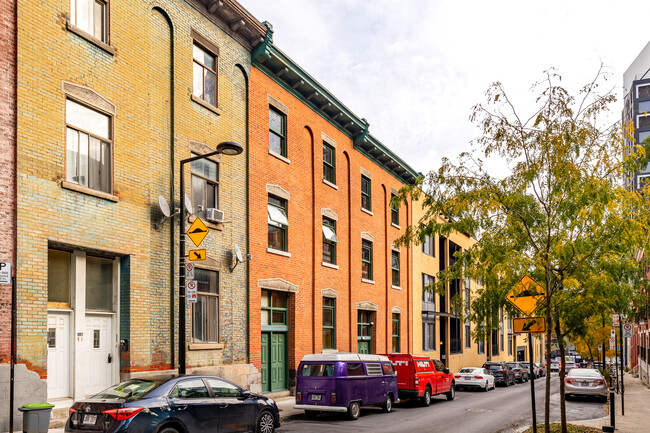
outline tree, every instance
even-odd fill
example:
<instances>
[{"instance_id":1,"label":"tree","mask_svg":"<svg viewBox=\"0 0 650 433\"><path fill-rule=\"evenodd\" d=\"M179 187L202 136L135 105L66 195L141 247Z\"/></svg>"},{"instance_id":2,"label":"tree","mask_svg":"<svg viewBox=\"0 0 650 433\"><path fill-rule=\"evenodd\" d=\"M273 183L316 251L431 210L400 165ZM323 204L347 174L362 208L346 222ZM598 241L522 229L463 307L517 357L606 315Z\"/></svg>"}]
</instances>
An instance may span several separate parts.
<instances>
[{"instance_id":1,"label":"tree","mask_svg":"<svg viewBox=\"0 0 650 433\"><path fill-rule=\"evenodd\" d=\"M471 119L481 127L483 134L474 144L474 151L460 154L457 165L445 158L439 170L430 172L414 186L404 188L398 199L420 198L427 212L421 221L407 229L400 243L418 242L426 235L447 235L452 231L468 233L478 241L468 250L456 253L457 262L445 270L438 280L437 290L442 291L449 281L463 274L484 283L472 305L470 317L477 324L486 324L498 308L505 308L510 316L519 314L505 301L505 295L522 276L529 275L544 287L545 297L539 311L547 320L546 351L550 354L552 334L556 335L562 356L564 351L564 337L570 332L581 327L587 318L615 308L622 312L639 283L638 263L634 259L635 250L643 247L648 230L646 196L630 190L623 181L645 161L645 146L625 150L621 124L601 127L601 120L615 98L611 92L600 93L599 87L605 78L600 71L595 79L582 88L577 99L560 85L561 78L552 69L532 89L539 92L533 114L529 118L520 116L500 83L493 84L487 92L487 103L475 105ZM499 176L490 175L483 158L499 157L507 166ZM550 375L546 377L545 431L549 432ZM560 378L562 431L566 432L565 404L563 395L564 373L561 368ZM546 365L550 372L550 357ZM482 327L478 333L488 332Z\"/></svg>"}]
</instances>

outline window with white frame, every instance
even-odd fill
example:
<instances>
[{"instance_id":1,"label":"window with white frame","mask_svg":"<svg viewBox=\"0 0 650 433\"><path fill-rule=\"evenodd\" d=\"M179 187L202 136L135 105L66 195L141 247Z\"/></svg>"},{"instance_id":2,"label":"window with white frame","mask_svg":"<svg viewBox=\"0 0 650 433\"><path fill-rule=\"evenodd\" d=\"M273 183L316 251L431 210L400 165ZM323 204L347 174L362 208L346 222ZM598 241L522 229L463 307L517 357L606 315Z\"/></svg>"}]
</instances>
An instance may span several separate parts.
<instances>
[{"instance_id":1,"label":"window with white frame","mask_svg":"<svg viewBox=\"0 0 650 433\"><path fill-rule=\"evenodd\" d=\"M392 275L392 285L396 287L400 287L400 253L396 251L392 251L391 259Z\"/></svg>"},{"instance_id":2,"label":"window with white frame","mask_svg":"<svg viewBox=\"0 0 650 433\"><path fill-rule=\"evenodd\" d=\"M198 343L219 343L219 276L218 272L199 268L195 268L194 273L197 284L197 302L193 305L192 312L192 341Z\"/></svg>"},{"instance_id":3,"label":"window with white frame","mask_svg":"<svg viewBox=\"0 0 650 433\"><path fill-rule=\"evenodd\" d=\"M213 106L217 106L217 55L196 42L193 43L193 96Z\"/></svg>"},{"instance_id":4,"label":"window with white frame","mask_svg":"<svg viewBox=\"0 0 650 433\"><path fill-rule=\"evenodd\" d=\"M70 99L66 99L66 180L73 183L96 190L108 193L112 193L112 118L105 114L87 107Z\"/></svg>"},{"instance_id":5,"label":"window with white frame","mask_svg":"<svg viewBox=\"0 0 650 433\"><path fill-rule=\"evenodd\" d=\"M100 0L71 0L70 24L102 42L108 43L107 2Z\"/></svg>"},{"instance_id":6,"label":"window with white frame","mask_svg":"<svg viewBox=\"0 0 650 433\"><path fill-rule=\"evenodd\" d=\"M287 200L275 196L269 195L268 198L268 246L269 248L281 251L287 251L287 233L289 224L287 214Z\"/></svg>"},{"instance_id":7,"label":"window with white frame","mask_svg":"<svg viewBox=\"0 0 650 433\"><path fill-rule=\"evenodd\" d=\"M208 159L199 159L191 162L192 182L192 205L196 215L205 218L207 213L207 208L219 208L219 165L215 162ZM192 157L196 156L194 153Z\"/></svg>"}]
</instances>

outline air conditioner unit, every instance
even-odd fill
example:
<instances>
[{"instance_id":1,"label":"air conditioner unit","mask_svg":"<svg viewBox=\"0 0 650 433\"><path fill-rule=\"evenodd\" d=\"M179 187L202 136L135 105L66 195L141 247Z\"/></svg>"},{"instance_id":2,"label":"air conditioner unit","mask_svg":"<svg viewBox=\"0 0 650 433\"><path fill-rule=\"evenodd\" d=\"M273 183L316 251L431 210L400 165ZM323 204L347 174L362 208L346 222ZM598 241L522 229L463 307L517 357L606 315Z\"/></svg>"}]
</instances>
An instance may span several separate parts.
<instances>
[{"instance_id":1,"label":"air conditioner unit","mask_svg":"<svg viewBox=\"0 0 650 433\"><path fill-rule=\"evenodd\" d=\"M219 223L223 223L224 221L224 216L225 216L224 212L218 209L214 208L207 208L207 212L206 216L209 221Z\"/></svg>"}]
</instances>

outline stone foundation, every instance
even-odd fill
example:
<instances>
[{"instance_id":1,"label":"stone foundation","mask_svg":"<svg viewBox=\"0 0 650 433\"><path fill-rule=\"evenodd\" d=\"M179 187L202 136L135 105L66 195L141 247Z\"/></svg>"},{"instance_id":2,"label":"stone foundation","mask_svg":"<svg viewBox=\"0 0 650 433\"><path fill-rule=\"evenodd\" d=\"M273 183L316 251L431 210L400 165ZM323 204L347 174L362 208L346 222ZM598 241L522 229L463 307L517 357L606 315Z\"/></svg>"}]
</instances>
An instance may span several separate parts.
<instances>
[{"instance_id":1,"label":"stone foundation","mask_svg":"<svg viewBox=\"0 0 650 433\"><path fill-rule=\"evenodd\" d=\"M39 374L28 370L24 364L15 364L14 369L14 420L13 427L14 431L22 431L22 413L17 409L25 404L32 403L39 403L47 401L47 385L46 380L40 378ZM11 368L10 364L0 364L0 432L9 432L10 382Z\"/></svg>"}]
</instances>

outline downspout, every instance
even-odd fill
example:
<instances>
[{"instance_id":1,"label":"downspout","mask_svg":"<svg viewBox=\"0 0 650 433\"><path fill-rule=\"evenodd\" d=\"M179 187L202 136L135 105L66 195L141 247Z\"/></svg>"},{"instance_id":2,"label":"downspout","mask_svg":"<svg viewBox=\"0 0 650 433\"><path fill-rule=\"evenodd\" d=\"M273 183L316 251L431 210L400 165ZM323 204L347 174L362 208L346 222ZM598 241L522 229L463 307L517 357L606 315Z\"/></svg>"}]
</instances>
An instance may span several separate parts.
<instances>
[{"instance_id":1,"label":"downspout","mask_svg":"<svg viewBox=\"0 0 650 433\"><path fill-rule=\"evenodd\" d=\"M409 320L409 317L411 317L411 308L413 300L411 293L411 287L413 279L411 271L412 251L409 243L406 247L406 251L407 263L406 265L407 269L406 278L407 276L407 285L406 289L407 293L406 300L407 313L406 317L407 331L407 339L408 353L413 353L413 342L411 336L412 329L413 319ZM405 204L406 214L406 222L410 221L410 216L409 218L410 210L408 204Z\"/></svg>"},{"instance_id":2,"label":"downspout","mask_svg":"<svg viewBox=\"0 0 650 433\"><path fill-rule=\"evenodd\" d=\"M349 271L347 272L348 276L348 297L349 319L349 344L350 346L349 351L354 353L353 344L353 328L354 324L353 319L352 279L352 244L351 209L351 171L350 158L348 153L344 150L343 154L345 155L347 163L347 171L348 207L347 223L348 227L348 265Z\"/></svg>"},{"instance_id":3,"label":"downspout","mask_svg":"<svg viewBox=\"0 0 650 433\"><path fill-rule=\"evenodd\" d=\"M170 194L169 201L174 208L175 186L175 130L174 126L175 114L174 106L175 96L175 92L174 85L175 81L174 66L175 62L174 55L174 28L170 17L165 10L156 5L153 9L161 14L168 23L170 31L170 115L171 119L170 124L170 141L169 145L170 157ZM175 285L175 237L176 231L173 217L170 219L170 276L170 358L171 362L170 368L175 370ZM183 206L181 197L180 206Z\"/></svg>"},{"instance_id":4,"label":"downspout","mask_svg":"<svg viewBox=\"0 0 650 433\"><path fill-rule=\"evenodd\" d=\"M243 73L246 90L245 127L246 141L245 140L246 158L246 164L245 173L246 179L245 186L246 202L245 206L246 212L246 252L250 254L250 223L249 219L250 197L249 167L250 163L249 134L249 107L249 78L245 69L239 64L235 64ZM246 271L246 278L245 282L246 288L246 298L245 303L246 307L245 317L247 317L245 335L249 336L246 340L246 358L248 363L250 363L250 276L250 262L247 260Z\"/></svg>"},{"instance_id":5,"label":"downspout","mask_svg":"<svg viewBox=\"0 0 650 433\"><path fill-rule=\"evenodd\" d=\"M316 307L317 303L316 298L316 269L317 265L316 250L316 228L317 224L316 219L316 209L315 211L316 201L315 194L316 190L315 159L316 155L315 148L315 141L313 133L310 128L306 126L305 128L310 136L311 144L310 148L312 153L311 157L312 165L311 169L312 177L312 207L312 217L311 219L313 223L312 230L312 244L311 248L312 262L312 315L312 335L315 336L316 332ZM312 338L312 353L316 353L316 349L315 338ZM321 339L321 348L323 344Z\"/></svg>"},{"instance_id":6,"label":"downspout","mask_svg":"<svg viewBox=\"0 0 650 433\"><path fill-rule=\"evenodd\" d=\"M387 196L388 192L385 184L382 184L384 203L384 235L385 251L389 256L385 262L387 267L385 274L385 293L386 327L386 337L385 341L386 347L386 353L392 353L392 308L389 303L389 292L392 286L392 244L389 246L388 239L388 232L389 228L388 223L388 209Z\"/></svg>"}]
</instances>

